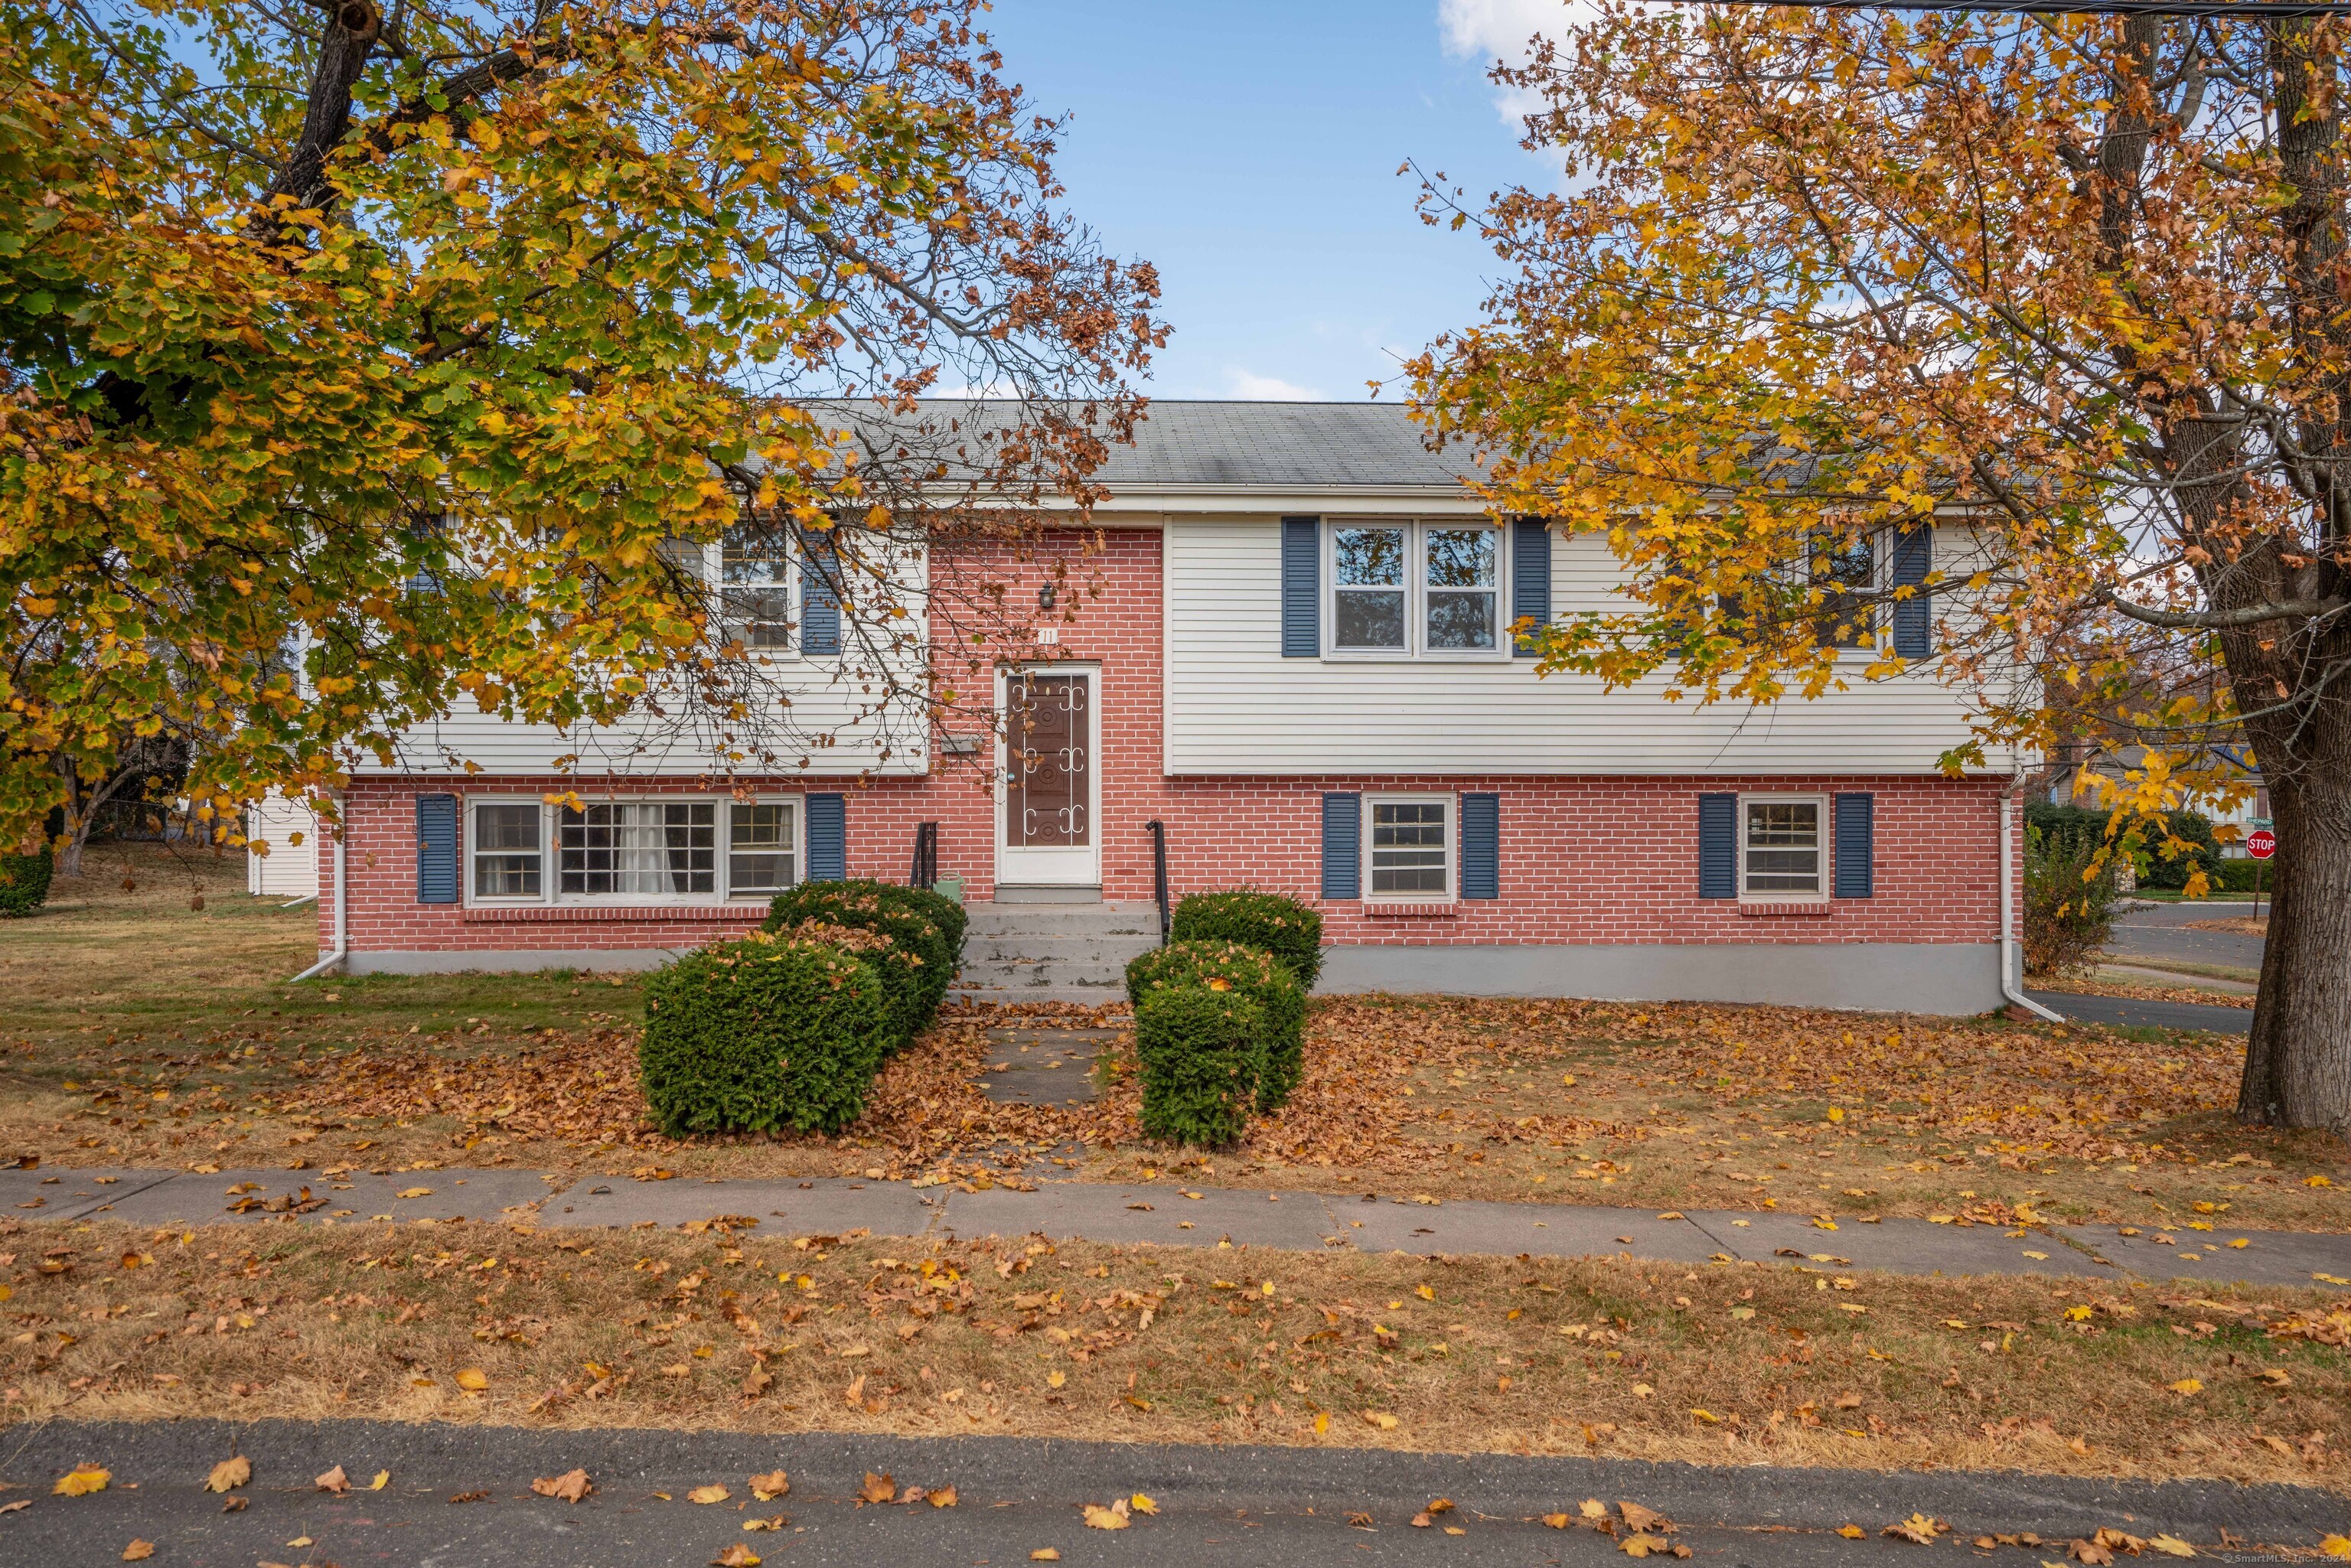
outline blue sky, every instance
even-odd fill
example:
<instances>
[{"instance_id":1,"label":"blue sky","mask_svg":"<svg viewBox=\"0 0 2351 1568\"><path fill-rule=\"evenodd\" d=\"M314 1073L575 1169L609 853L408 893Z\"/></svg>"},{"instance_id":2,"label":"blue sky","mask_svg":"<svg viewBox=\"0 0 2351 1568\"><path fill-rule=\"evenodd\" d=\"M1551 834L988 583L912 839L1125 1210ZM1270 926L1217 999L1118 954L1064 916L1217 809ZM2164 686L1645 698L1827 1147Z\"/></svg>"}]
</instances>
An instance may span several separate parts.
<instances>
[{"instance_id":1,"label":"blue sky","mask_svg":"<svg viewBox=\"0 0 2351 1568\"><path fill-rule=\"evenodd\" d=\"M1508 183L1545 181L1484 75L1487 63L1559 10L1557 0L998 0L987 26L1006 56L1005 76L1026 86L1040 110L1072 116L1057 162L1071 206L1117 255L1146 257L1159 265L1174 340L1156 362L1148 391L1159 397L1299 396L1354 400L1438 331L1473 320L1495 259L1472 237L1423 227L1412 210L1416 184L1395 171L1409 156L1479 194Z\"/></svg>"}]
</instances>

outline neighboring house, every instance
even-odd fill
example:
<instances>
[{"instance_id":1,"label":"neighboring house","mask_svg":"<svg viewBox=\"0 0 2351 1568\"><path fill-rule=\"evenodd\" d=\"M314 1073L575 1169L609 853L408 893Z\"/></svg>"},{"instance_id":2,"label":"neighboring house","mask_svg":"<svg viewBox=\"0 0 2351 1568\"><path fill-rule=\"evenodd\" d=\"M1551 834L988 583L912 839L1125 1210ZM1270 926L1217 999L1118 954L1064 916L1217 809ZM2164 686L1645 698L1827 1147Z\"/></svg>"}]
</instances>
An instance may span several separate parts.
<instances>
[{"instance_id":1,"label":"neighboring house","mask_svg":"<svg viewBox=\"0 0 2351 1568\"><path fill-rule=\"evenodd\" d=\"M2105 797L2100 787L2100 779L2120 791L2129 789L2131 773L2145 767L2147 748L2132 743L2111 749L2080 747L2078 756L2050 758L2046 798L2053 804L2099 808ZM2238 768L2250 791L2244 800L2225 806L2205 801L2191 808L2219 829L2233 830L2219 835L2221 859L2250 859L2243 840L2253 829L2273 827L2268 788L2243 747L2231 747L2224 753L2231 766ZM2178 807L2185 791L2174 789L2167 796L2167 809Z\"/></svg>"},{"instance_id":2,"label":"neighboring house","mask_svg":"<svg viewBox=\"0 0 2351 1568\"><path fill-rule=\"evenodd\" d=\"M1395 405L1155 402L1134 447L1113 448L1092 526L1054 536L1074 557L1099 528L1104 548L1081 564L1106 591L1080 603L1046 662L1008 656L994 668L998 698L1024 699L1036 722L1038 770L986 788L948 736L880 758L850 737L809 771L717 785L697 762L602 737L453 718L400 768L359 772L346 800L349 966L354 972L645 964L757 925L773 891L802 878L907 876L921 824L937 823L937 868L1015 930L1025 903L1153 898L1152 821L1163 824L1175 893L1250 884L1305 898L1325 920L1324 989L1746 1000L1958 1013L1998 1007L2001 772L1944 777L1936 758L1967 735L1961 698L1924 670L1871 684L1823 697L1761 709L1661 700L1662 683L1609 695L1594 678L1537 675L1508 635L1513 619L1608 606L1620 572L1602 538L1555 537L1533 520L1496 527ZM817 693L830 655L818 610L794 601L800 659ZM1923 612L1880 631L1915 659L1930 654ZM1957 524L1934 530L1939 565L1963 559L1970 531ZM1050 561L1019 569L1013 591L1034 596ZM584 810L548 802L575 789Z\"/></svg>"},{"instance_id":3,"label":"neighboring house","mask_svg":"<svg viewBox=\"0 0 2351 1568\"><path fill-rule=\"evenodd\" d=\"M247 894L256 896L297 900L316 895L319 890L319 825L309 806L272 789L263 800L247 810L245 829L247 841ZM251 852L251 846L267 844L267 853Z\"/></svg>"}]
</instances>

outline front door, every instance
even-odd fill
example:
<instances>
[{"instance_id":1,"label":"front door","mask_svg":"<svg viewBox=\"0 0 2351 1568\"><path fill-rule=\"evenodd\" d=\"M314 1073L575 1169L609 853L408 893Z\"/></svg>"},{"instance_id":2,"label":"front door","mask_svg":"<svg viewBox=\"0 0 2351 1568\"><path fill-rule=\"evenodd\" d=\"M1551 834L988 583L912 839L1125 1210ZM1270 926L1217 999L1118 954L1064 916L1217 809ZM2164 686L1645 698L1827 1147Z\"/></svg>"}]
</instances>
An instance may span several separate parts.
<instances>
[{"instance_id":1,"label":"front door","mask_svg":"<svg viewBox=\"0 0 2351 1568\"><path fill-rule=\"evenodd\" d=\"M1000 706L1007 720L1000 774L997 880L998 885L1099 887L1098 673L1092 669L1057 665L1004 674Z\"/></svg>"}]
</instances>

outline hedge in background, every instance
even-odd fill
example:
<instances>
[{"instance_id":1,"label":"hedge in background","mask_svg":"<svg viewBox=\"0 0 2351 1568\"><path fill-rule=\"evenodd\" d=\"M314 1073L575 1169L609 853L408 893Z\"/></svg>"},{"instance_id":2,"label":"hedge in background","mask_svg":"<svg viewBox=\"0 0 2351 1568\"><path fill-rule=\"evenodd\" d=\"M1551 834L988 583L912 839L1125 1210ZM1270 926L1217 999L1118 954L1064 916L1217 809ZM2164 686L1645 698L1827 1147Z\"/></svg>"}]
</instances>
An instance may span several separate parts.
<instances>
[{"instance_id":1,"label":"hedge in background","mask_svg":"<svg viewBox=\"0 0 2351 1568\"><path fill-rule=\"evenodd\" d=\"M1306 1013L1305 994L1286 966L1272 953L1237 942L1199 940L1177 942L1139 956L1126 967L1127 995L1139 1009L1147 997L1164 989L1198 988L1246 996L1257 1009L1264 1033L1257 1103L1259 1110L1272 1111L1287 1101L1302 1073L1302 1037Z\"/></svg>"},{"instance_id":2,"label":"hedge in background","mask_svg":"<svg viewBox=\"0 0 2351 1568\"><path fill-rule=\"evenodd\" d=\"M1245 992L1185 986L1151 988L1135 1009L1136 1044L1142 1088L1141 1126L1149 1136L1211 1147L1228 1145L1243 1133L1257 1095L1265 1026L1258 1009Z\"/></svg>"},{"instance_id":3,"label":"hedge in background","mask_svg":"<svg viewBox=\"0 0 2351 1568\"><path fill-rule=\"evenodd\" d=\"M914 1032L928 1025L958 968L967 915L959 904L934 892L864 879L805 883L776 896L763 928L773 933L812 920L879 931L892 938L903 951L914 956L922 968L923 1000Z\"/></svg>"},{"instance_id":4,"label":"hedge in background","mask_svg":"<svg viewBox=\"0 0 2351 1568\"><path fill-rule=\"evenodd\" d=\"M1187 895L1179 902L1171 920L1171 936L1174 941L1220 941L1239 943L1272 953L1290 969L1301 992L1311 992L1322 963L1322 922L1319 913L1287 896L1247 889Z\"/></svg>"},{"instance_id":5,"label":"hedge in background","mask_svg":"<svg viewBox=\"0 0 2351 1568\"><path fill-rule=\"evenodd\" d=\"M46 844L33 855L0 854L0 917L18 917L31 915L45 903L55 864L52 848Z\"/></svg>"},{"instance_id":6,"label":"hedge in background","mask_svg":"<svg viewBox=\"0 0 2351 1568\"><path fill-rule=\"evenodd\" d=\"M862 1113L867 1091L896 1032L885 984L867 958L827 944L755 935L702 948L659 970L646 985L646 1021L638 1049L643 1090L657 1123L671 1137L717 1132L839 1131Z\"/></svg>"}]
</instances>

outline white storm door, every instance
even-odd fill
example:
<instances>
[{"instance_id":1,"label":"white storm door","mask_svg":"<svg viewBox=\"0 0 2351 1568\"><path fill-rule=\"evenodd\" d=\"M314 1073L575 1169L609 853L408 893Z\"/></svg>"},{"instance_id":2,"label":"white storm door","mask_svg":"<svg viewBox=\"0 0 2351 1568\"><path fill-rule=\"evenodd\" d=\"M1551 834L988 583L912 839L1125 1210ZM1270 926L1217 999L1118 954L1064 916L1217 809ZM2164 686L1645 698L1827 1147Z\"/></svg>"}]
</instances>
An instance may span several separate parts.
<instances>
[{"instance_id":1,"label":"white storm door","mask_svg":"<svg viewBox=\"0 0 2351 1568\"><path fill-rule=\"evenodd\" d=\"M1099 681L1095 669L1058 665L1008 672L1000 676L1000 710L1006 717L998 784L997 882L1000 884L1092 887L1101 883L1099 842Z\"/></svg>"}]
</instances>

